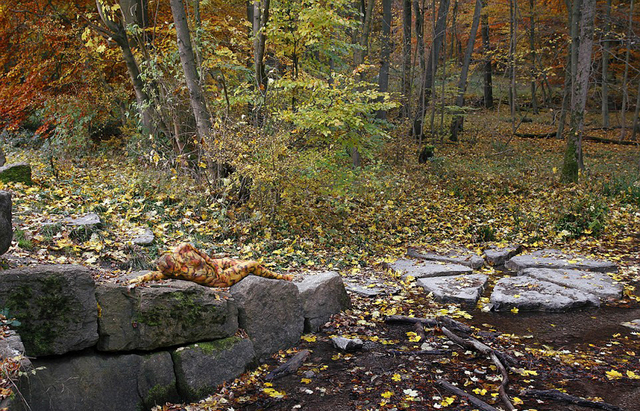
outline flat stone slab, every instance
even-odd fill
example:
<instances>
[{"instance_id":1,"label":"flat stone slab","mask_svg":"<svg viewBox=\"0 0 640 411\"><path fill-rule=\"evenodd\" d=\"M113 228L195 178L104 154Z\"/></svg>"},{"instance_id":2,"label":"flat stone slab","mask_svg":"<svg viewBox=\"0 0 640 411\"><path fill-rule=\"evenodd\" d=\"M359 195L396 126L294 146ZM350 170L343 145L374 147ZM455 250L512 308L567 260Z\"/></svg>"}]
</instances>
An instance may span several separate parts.
<instances>
[{"instance_id":1,"label":"flat stone slab","mask_svg":"<svg viewBox=\"0 0 640 411\"><path fill-rule=\"evenodd\" d=\"M424 288L427 293L433 293L434 298L439 301L447 303L448 302L459 303L471 305L475 305L480 297L488 280L488 276L481 274L469 274L471 275L424 278L418 279L417 283Z\"/></svg>"},{"instance_id":2,"label":"flat stone slab","mask_svg":"<svg viewBox=\"0 0 640 411\"><path fill-rule=\"evenodd\" d=\"M599 306L600 302L597 296L579 290L567 288L559 285L525 276L509 277L500 279L495 286L490 298L494 311L507 311L514 308L524 311L549 311L554 312L563 311L584 306Z\"/></svg>"},{"instance_id":3,"label":"flat stone slab","mask_svg":"<svg viewBox=\"0 0 640 411\"><path fill-rule=\"evenodd\" d=\"M425 252L413 248L409 248L407 254L409 257L422 259L430 261L436 261L463 265L474 269L478 269L484 265L484 259L473 251L462 248L453 249L439 253Z\"/></svg>"},{"instance_id":4,"label":"flat stone slab","mask_svg":"<svg viewBox=\"0 0 640 411\"><path fill-rule=\"evenodd\" d=\"M528 268L521 271L519 275L528 276L539 280L546 281L569 288L580 290L586 293L594 294L603 299L619 300L623 296L623 286L604 273L575 270L540 268Z\"/></svg>"},{"instance_id":5,"label":"flat stone slab","mask_svg":"<svg viewBox=\"0 0 640 411\"><path fill-rule=\"evenodd\" d=\"M624 326L630 328L635 331L638 332L640 332L640 319L636 319L631 321L622 323L620 324Z\"/></svg>"},{"instance_id":6,"label":"flat stone slab","mask_svg":"<svg viewBox=\"0 0 640 411\"><path fill-rule=\"evenodd\" d=\"M484 250L484 255L486 260L489 265L494 266L499 266L503 265L510 259L518 254L523 250L521 244L516 246L509 246L501 248L491 248Z\"/></svg>"},{"instance_id":7,"label":"flat stone slab","mask_svg":"<svg viewBox=\"0 0 640 411\"><path fill-rule=\"evenodd\" d=\"M132 239L133 244L144 246L150 245L154 242L155 236L153 232L150 228L146 228L143 230L137 235Z\"/></svg>"},{"instance_id":8,"label":"flat stone slab","mask_svg":"<svg viewBox=\"0 0 640 411\"><path fill-rule=\"evenodd\" d=\"M505 263L505 267L510 270L517 272L526 268L543 268L574 269L587 271L604 272L617 272L617 266L613 263L608 261L588 259L583 257L567 255L558 250L553 250L547 249L537 251L531 254L515 256Z\"/></svg>"},{"instance_id":9,"label":"flat stone slab","mask_svg":"<svg viewBox=\"0 0 640 411\"><path fill-rule=\"evenodd\" d=\"M80 217L67 217L62 220L62 222L68 225L75 226L90 226L103 224L100 218L97 214L93 213L89 213L84 216Z\"/></svg>"},{"instance_id":10,"label":"flat stone slab","mask_svg":"<svg viewBox=\"0 0 640 411\"><path fill-rule=\"evenodd\" d=\"M453 276L471 274L473 270L469 267L464 265L432 261L418 260L400 259L393 263L387 265L388 268L396 272L401 273L403 280L410 276L416 278L424 278L446 276Z\"/></svg>"}]
</instances>

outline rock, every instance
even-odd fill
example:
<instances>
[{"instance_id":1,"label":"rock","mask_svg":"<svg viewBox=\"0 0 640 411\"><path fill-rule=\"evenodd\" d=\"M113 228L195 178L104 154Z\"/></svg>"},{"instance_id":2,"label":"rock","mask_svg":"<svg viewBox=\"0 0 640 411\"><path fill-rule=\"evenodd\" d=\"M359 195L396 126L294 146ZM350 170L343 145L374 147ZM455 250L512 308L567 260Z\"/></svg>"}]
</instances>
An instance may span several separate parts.
<instances>
[{"instance_id":1,"label":"rock","mask_svg":"<svg viewBox=\"0 0 640 411\"><path fill-rule=\"evenodd\" d=\"M381 295L391 295L395 294L401 290L396 287L391 288L379 286L378 284L372 283L365 286L349 281L345 281L345 287L347 291L360 295L364 297L375 297Z\"/></svg>"},{"instance_id":2,"label":"rock","mask_svg":"<svg viewBox=\"0 0 640 411\"><path fill-rule=\"evenodd\" d=\"M287 281L271 279L250 275L230 288L230 292L238 304L239 314L239 326L245 330L251 339L258 358L262 359L282 349L289 348L297 344L303 332L304 326L304 316L297 286L291 282Z\"/></svg>"},{"instance_id":3,"label":"rock","mask_svg":"<svg viewBox=\"0 0 640 411\"><path fill-rule=\"evenodd\" d=\"M34 366L38 368L35 375L24 377L19 382L19 388L31 410L64 411L83 411L87 410L116 411L132 411L142 409L148 410L157 405L163 405L167 402L180 402L171 355L167 352L160 352L144 356L135 354L119 355L106 355L89 352L78 355L34 360ZM28 409L22 404L18 404L17 410Z\"/></svg>"},{"instance_id":4,"label":"rock","mask_svg":"<svg viewBox=\"0 0 640 411\"><path fill-rule=\"evenodd\" d=\"M421 252L414 248L409 248L407 255L413 258L417 258L427 260L464 265L473 269L478 269L484 265L484 259L473 251L463 248L456 248L441 253Z\"/></svg>"},{"instance_id":5,"label":"rock","mask_svg":"<svg viewBox=\"0 0 640 411\"><path fill-rule=\"evenodd\" d=\"M574 308L590 305L598 307L600 303L597 296L579 290L571 289L548 282L525 276L501 278L495 286L490 300L495 311L505 311L515 308L524 311L565 311Z\"/></svg>"},{"instance_id":6,"label":"rock","mask_svg":"<svg viewBox=\"0 0 640 411\"><path fill-rule=\"evenodd\" d=\"M26 163L16 163L14 164L7 164L0 167L0 181L7 183L10 182L14 182L23 183L28 185L32 185L31 172L31 166Z\"/></svg>"},{"instance_id":7,"label":"rock","mask_svg":"<svg viewBox=\"0 0 640 411\"><path fill-rule=\"evenodd\" d=\"M623 297L623 286L604 273L573 270L538 268L528 268L521 271L519 275L529 276L540 280L550 282L558 285L583 291L583 292L597 295L600 299L610 299L617 300Z\"/></svg>"},{"instance_id":8,"label":"rock","mask_svg":"<svg viewBox=\"0 0 640 411\"><path fill-rule=\"evenodd\" d=\"M62 220L62 222L68 225L82 227L98 226L102 224L102 222L100 218L97 214L93 213L89 213L84 216L80 217L67 217Z\"/></svg>"},{"instance_id":9,"label":"rock","mask_svg":"<svg viewBox=\"0 0 640 411\"><path fill-rule=\"evenodd\" d=\"M636 319L631 321L622 323L620 324L624 326L630 328L635 331L638 332L640 332L640 319Z\"/></svg>"},{"instance_id":10,"label":"rock","mask_svg":"<svg viewBox=\"0 0 640 411\"><path fill-rule=\"evenodd\" d=\"M617 265L607 261L586 259L582 257L566 255L558 250L548 250L540 250L528 255L520 255L512 258L504 265L508 269L517 272L526 268L545 268L574 269L601 272L617 272Z\"/></svg>"},{"instance_id":11,"label":"rock","mask_svg":"<svg viewBox=\"0 0 640 411\"><path fill-rule=\"evenodd\" d=\"M217 386L226 381L234 379L244 372L255 360L256 355L250 340L236 337L231 337L225 339L201 343L179 348L172 352L172 356L174 361L179 391L182 398L187 401L197 401L217 391Z\"/></svg>"},{"instance_id":12,"label":"rock","mask_svg":"<svg viewBox=\"0 0 640 411\"><path fill-rule=\"evenodd\" d=\"M522 245L516 246L509 246L502 248L491 248L484 250L484 255L486 260L489 265L494 266L500 266L505 265L506 261L518 254L522 252Z\"/></svg>"},{"instance_id":13,"label":"rock","mask_svg":"<svg viewBox=\"0 0 640 411\"><path fill-rule=\"evenodd\" d=\"M95 284L88 269L80 266L68 265L40 265L36 266L7 270L0 275L0 307L8 308L10 317L14 317L22 324L16 328L22 339L28 356L57 355L86 348L94 345L98 341L97 322L98 313L95 295Z\"/></svg>"},{"instance_id":14,"label":"rock","mask_svg":"<svg viewBox=\"0 0 640 411\"><path fill-rule=\"evenodd\" d=\"M405 279L410 276L416 278L422 278L444 276L462 275L472 273L472 269L470 267L458 264L445 263L432 261L416 260L400 259L393 263L386 265L392 270L402 274L402 278Z\"/></svg>"},{"instance_id":15,"label":"rock","mask_svg":"<svg viewBox=\"0 0 640 411\"><path fill-rule=\"evenodd\" d=\"M6 157L4 152L2 148L0 146L0 167L4 166L6 162Z\"/></svg>"},{"instance_id":16,"label":"rock","mask_svg":"<svg viewBox=\"0 0 640 411\"><path fill-rule=\"evenodd\" d=\"M238 327L238 313L236 304L227 293L190 282L176 280L166 284L130 288L126 286L111 284L102 284L97 287L96 297L101 309L101 315L98 320L100 337L97 348L103 351L148 350L228 337L234 335Z\"/></svg>"},{"instance_id":17,"label":"rock","mask_svg":"<svg viewBox=\"0 0 640 411\"><path fill-rule=\"evenodd\" d=\"M333 345L337 348L343 351L347 351L348 352L357 350L362 349L364 344L362 340L357 338L353 339L346 338L344 337L340 337L336 336L331 338Z\"/></svg>"},{"instance_id":18,"label":"rock","mask_svg":"<svg viewBox=\"0 0 640 411\"><path fill-rule=\"evenodd\" d=\"M446 303L452 302L473 305L477 303L488 280L488 276L481 274L469 274L471 275L424 278L418 279L417 283L424 288L427 293L433 293L434 298L439 301Z\"/></svg>"},{"instance_id":19,"label":"rock","mask_svg":"<svg viewBox=\"0 0 640 411\"><path fill-rule=\"evenodd\" d=\"M8 330L4 332L4 337L0 341L0 358L14 359L20 362L21 371L28 371L34 368L28 357L25 356L25 348L19 335L13 330Z\"/></svg>"},{"instance_id":20,"label":"rock","mask_svg":"<svg viewBox=\"0 0 640 411\"><path fill-rule=\"evenodd\" d=\"M0 255L4 254L10 247L13 236L12 221L12 204L11 193L4 191L0 191Z\"/></svg>"},{"instance_id":21,"label":"rock","mask_svg":"<svg viewBox=\"0 0 640 411\"><path fill-rule=\"evenodd\" d=\"M153 242L155 238L154 234L152 230L148 228L145 228L143 232L132 239L133 244L144 246L151 245Z\"/></svg>"},{"instance_id":22,"label":"rock","mask_svg":"<svg viewBox=\"0 0 640 411\"><path fill-rule=\"evenodd\" d=\"M346 292L341 276L336 272L331 271L306 276L301 283L294 283L298 288L304 314L305 322L304 332L314 332L319 330L321 326L327 322L332 315L350 307L351 303L350 299Z\"/></svg>"}]
</instances>

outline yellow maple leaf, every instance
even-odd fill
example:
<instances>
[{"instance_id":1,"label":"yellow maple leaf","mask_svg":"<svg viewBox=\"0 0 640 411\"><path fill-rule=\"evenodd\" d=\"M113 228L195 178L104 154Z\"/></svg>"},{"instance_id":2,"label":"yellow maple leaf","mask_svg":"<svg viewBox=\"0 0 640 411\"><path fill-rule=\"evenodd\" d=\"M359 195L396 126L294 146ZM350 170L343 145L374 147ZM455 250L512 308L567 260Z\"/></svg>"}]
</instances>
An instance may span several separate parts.
<instances>
[{"instance_id":1,"label":"yellow maple leaf","mask_svg":"<svg viewBox=\"0 0 640 411\"><path fill-rule=\"evenodd\" d=\"M611 380L612 379L617 379L622 378L623 375L619 372L615 370L611 370L606 372L607 377Z\"/></svg>"},{"instance_id":2,"label":"yellow maple leaf","mask_svg":"<svg viewBox=\"0 0 640 411\"><path fill-rule=\"evenodd\" d=\"M307 384L311 383L311 379L306 378L302 378L301 381L301 383Z\"/></svg>"},{"instance_id":3,"label":"yellow maple leaf","mask_svg":"<svg viewBox=\"0 0 640 411\"><path fill-rule=\"evenodd\" d=\"M520 310L516 307L515 307L510 310L513 314L517 314L519 311Z\"/></svg>"},{"instance_id":4,"label":"yellow maple leaf","mask_svg":"<svg viewBox=\"0 0 640 411\"><path fill-rule=\"evenodd\" d=\"M513 397L512 400L513 400L513 404L517 405L522 404L523 404L523 402L520 398L516 397Z\"/></svg>"},{"instance_id":5,"label":"yellow maple leaf","mask_svg":"<svg viewBox=\"0 0 640 411\"><path fill-rule=\"evenodd\" d=\"M632 371L628 370L626 372L627 377L631 379L640 379L640 375L639 375Z\"/></svg>"},{"instance_id":6,"label":"yellow maple leaf","mask_svg":"<svg viewBox=\"0 0 640 411\"><path fill-rule=\"evenodd\" d=\"M262 391L271 397L276 398L282 398L287 394L283 391L278 391L272 388L266 388Z\"/></svg>"},{"instance_id":7,"label":"yellow maple leaf","mask_svg":"<svg viewBox=\"0 0 640 411\"><path fill-rule=\"evenodd\" d=\"M315 335L304 335L300 338L303 340L309 342L316 342L317 338Z\"/></svg>"},{"instance_id":8,"label":"yellow maple leaf","mask_svg":"<svg viewBox=\"0 0 640 411\"><path fill-rule=\"evenodd\" d=\"M400 381L401 381L402 377L398 374L394 374L392 377L392 380L397 382Z\"/></svg>"},{"instance_id":9,"label":"yellow maple leaf","mask_svg":"<svg viewBox=\"0 0 640 411\"><path fill-rule=\"evenodd\" d=\"M390 391L386 391L381 394L382 397L387 399L391 397L394 393Z\"/></svg>"}]
</instances>

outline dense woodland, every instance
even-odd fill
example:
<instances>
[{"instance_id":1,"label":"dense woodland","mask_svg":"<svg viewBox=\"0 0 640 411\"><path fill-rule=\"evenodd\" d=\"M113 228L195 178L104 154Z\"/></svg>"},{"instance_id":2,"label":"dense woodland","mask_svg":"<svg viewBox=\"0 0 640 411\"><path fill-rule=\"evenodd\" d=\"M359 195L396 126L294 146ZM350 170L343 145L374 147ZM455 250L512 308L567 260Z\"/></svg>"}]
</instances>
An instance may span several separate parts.
<instances>
[{"instance_id":1,"label":"dense woodland","mask_svg":"<svg viewBox=\"0 0 640 411\"><path fill-rule=\"evenodd\" d=\"M409 245L436 249L462 245L480 252L487 245L522 244L528 251L551 247L614 261L621 266L616 279L625 283L625 296L615 309L638 307L640 225L640 3L635 0L98 0L1 0L0 5L0 146L9 161L30 161L34 171L34 186L0 182L0 189L13 191L15 243L9 255L52 263L80 263L93 268L102 279L150 267L160 253L184 241L215 254L257 260L276 271L339 270L341 274L401 283L384 272L381 264L403 256ZM638 336L617 333L552 348L508 335L496 339L504 348L522 353L538 373L513 374L512 389L552 387L615 404L631 389L639 392ZM358 397L357 409L415 409L414 376L421 373L421 402L435 408L473 409L465 402L435 390L423 359L398 360L404 372L380 373L380 380L349 364L349 358L318 347L314 335L301 343L324 357L316 363L338 364L328 388L336 404ZM378 342L383 315L449 315L460 320L472 317L458 307L442 307L417 292L415 285L402 284L402 294L373 300L355 299L354 310L332 324L336 334L363 335ZM261 380L267 365L231 383L200 409L290 409L299 401L299 376L275 390ZM65 226L41 224L90 212L98 213L105 224L94 232L77 233ZM461 382L476 371L473 359L454 356L438 365L449 380ZM498 407L496 381L482 380L472 392ZM146 249L131 244L130 237L141 226L153 230L155 243ZM528 409L563 409L516 397ZM357 395L338 388L359 378ZM406 337L391 330L384 338L393 342ZM0 393L8 396L5 378ZM487 317L473 326L486 326Z\"/></svg>"}]
</instances>

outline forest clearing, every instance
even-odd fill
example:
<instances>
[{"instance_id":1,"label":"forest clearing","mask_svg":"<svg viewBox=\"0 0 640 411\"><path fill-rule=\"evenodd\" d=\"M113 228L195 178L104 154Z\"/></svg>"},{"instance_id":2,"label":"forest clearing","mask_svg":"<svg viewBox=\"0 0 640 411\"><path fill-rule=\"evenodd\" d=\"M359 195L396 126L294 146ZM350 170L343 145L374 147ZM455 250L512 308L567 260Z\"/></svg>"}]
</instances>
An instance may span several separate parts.
<instances>
[{"instance_id":1,"label":"forest clearing","mask_svg":"<svg viewBox=\"0 0 640 411\"><path fill-rule=\"evenodd\" d=\"M640 139L640 57L636 32L640 16L635 0L332 0L171 0L67 1L9 0L0 5L0 348L0 409L45 411L62 409L243 410L418 410L422 409L489 410L640 410ZM223 280L217 265L209 271L218 281L204 282L196 269L189 281L167 279L158 258L178 248L190 251L185 264L228 264L255 260L250 277L244 264ZM341 305L328 315L310 318L301 292L314 278L331 280L339 297ZM89 294L76 313L70 287ZM52 324L60 319L70 331L59 332ZM278 329L280 318L298 325ZM541 300L525 303L536 292Z\"/></svg>"}]
</instances>

